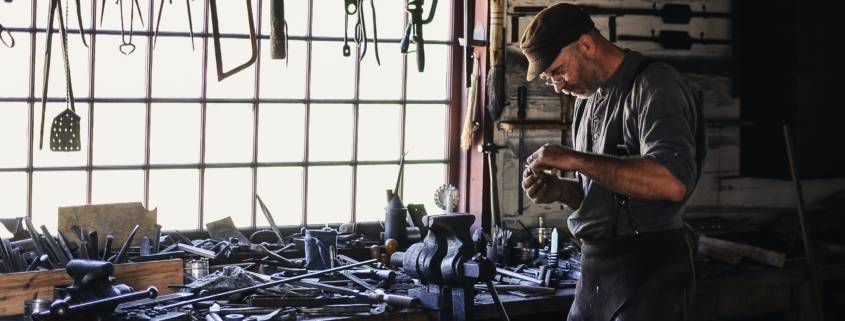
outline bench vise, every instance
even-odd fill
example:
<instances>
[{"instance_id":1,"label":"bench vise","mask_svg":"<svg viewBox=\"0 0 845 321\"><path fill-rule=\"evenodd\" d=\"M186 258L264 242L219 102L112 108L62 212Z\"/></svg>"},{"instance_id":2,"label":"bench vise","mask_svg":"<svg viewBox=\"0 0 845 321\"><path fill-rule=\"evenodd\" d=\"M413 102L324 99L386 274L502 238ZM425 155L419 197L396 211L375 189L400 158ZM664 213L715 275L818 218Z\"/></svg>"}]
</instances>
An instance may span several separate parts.
<instances>
[{"instance_id":1,"label":"bench vise","mask_svg":"<svg viewBox=\"0 0 845 321\"><path fill-rule=\"evenodd\" d=\"M441 214L423 216L423 223L430 231L422 242L413 244L404 252L396 252L391 255L391 264L397 267L401 267L403 272L418 279L423 283L423 287L411 289L409 295L420 299L422 307L435 311L434 319L442 321L453 320L459 321L472 320L471 314L474 303L475 292L474 285L478 283L489 283L495 275L495 267L493 263L474 251L470 230L475 218L472 214Z\"/></svg>"}]
</instances>

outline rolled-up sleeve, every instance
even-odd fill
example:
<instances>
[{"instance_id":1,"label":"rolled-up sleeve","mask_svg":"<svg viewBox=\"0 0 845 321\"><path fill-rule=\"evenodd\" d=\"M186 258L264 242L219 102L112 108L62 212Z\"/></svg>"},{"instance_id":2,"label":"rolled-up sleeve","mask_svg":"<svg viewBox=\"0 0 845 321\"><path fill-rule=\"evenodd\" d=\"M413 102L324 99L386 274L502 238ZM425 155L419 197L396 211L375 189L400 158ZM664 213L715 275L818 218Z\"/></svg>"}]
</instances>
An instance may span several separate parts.
<instances>
[{"instance_id":1,"label":"rolled-up sleeve","mask_svg":"<svg viewBox=\"0 0 845 321\"><path fill-rule=\"evenodd\" d=\"M642 105L638 119L640 150L642 157L653 160L667 168L685 186L688 194L694 189L697 179L695 127L696 122L692 104L687 95L675 81L661 81L659 86L649 86L640 89L644 90Z\"/></svg>"}]
</instances>

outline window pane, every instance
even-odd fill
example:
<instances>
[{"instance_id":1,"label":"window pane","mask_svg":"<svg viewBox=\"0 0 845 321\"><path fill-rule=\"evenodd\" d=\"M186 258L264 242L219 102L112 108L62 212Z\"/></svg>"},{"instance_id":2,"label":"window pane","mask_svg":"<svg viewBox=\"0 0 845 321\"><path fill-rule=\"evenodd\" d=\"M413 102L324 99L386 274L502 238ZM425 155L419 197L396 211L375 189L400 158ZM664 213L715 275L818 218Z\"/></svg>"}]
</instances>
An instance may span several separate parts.
<instances>
[{"instance_id":1,"label":"window pane","mask_svg":"<svg viewBox=\"0 0 845 321\"><path fill-rule=\"evenodd\" d=\"M429 214L442 213L443 211L434 204L434 194L437 188L446 182L445 176L446 164L415 164L413 165L406 165L404 173L403 192L403 200L404 204L423 204ZM459 197L466 197L462 195Z\"/></svg>"},{"instance_id":2,"label":"window pane","mask_svg":"<svg viewBox=\"0 0 845 321\"><path fill-rule=\"evenodd\" d=\"M171 163L194 163L199 161L199 154L201 115L200 104L153 104L151 108L150 157L150 162L154 164Z\"/></svg>"},{"instance_id":3,"label":"window pane","mask_svg":"<svg viewBox=\"0 0 845 321\"><path fill-rule=\"evenodd\" d=\"M304 117L305 109L304 105L298 104L261 104L259 114L258 158L260 162L294 162L303 160L304 146Z\"/></svg>"},{"instance_id":4,"label":"window pane","mask_svg":"<svg viewBox=\"0 0 845 321\"><path fill-rule=\"evenodd\" d=\"M258 169L257 186L258 193L272 215L277 225L301 225L302 221L302 167L268 167ZM256 204L257 212L257 226L270 226L260 209L260 205Z\"/></svg>"},{"instance_id":5,"label":"window pane","mask_svg":"<svg viewBox=\"0 0 845 321\"><path fill-rule=\"evenodd\" d=\"M30 77L29 72L30 66L29 51L30 35L16 32L12 34L16 43L15 47L10 48L0 45L0 67L6 79L14 79L14 81L4 81L3 86L0 86L0 97L27 97L29 90L29 81ZM9 16L8 12L4 10L0 10L0 16ZM1 20L5 27L10 28L5 19ZM41 78L37 78L36 83L41 84ZM3 39L7 39L8 35L4 32ZM35 96L40 97L41 93L40 90ZM62 80L60 85L64 86L64 80ZM63 71L59 75L63 77ZM22 1L17 1L16 4Z\"/></svg>"},{"instance_id":6,"label":"window pane","mask_svg":"<svg viewBox=\"0 0 845 321\"><path fill-rule=\"evenodd\" d=\"M252 158L253 116L252 105L244 104L208 104L207 114L206 153L206 162L211 163L218 162L251 162Z\"/></svg>"},{"instance_id":7,"label":"window pane","mask_svg":"<svg viewBox=\"0 0 845 321\"><path fill-rule=\"evenodd\" d=\"M406 109L406 140L405 145L408 152L407 159L441 159L445 158L446 124L446 116L447 106L441 105L408 105Z\"/></svg>"},{"instance_id":8,"label":"window pane","mask_svg":"<svg viewBox=\"0 0 845 321\"><path fill-rule=\"evenodd\" d=\"M81 40L78 35L68 34L68 46L69 58L73 89L75 98L89 97L89 79L88 48L84 47ZM50 69L49 73L50 77L48 85L48 97L66 97L66 82L60 34L57 32L54 36L52 46L52 51ZM43 82L44 55L46 43L46 34L40 32L36 37L37 44L36 45L35 58L36 62L35 69L35 96L40 98L42 94ZM18 43L15 48L29 46L25 43ZM98 56L98 62L100 62L99 54ZM24 93L28 91L24 91L17 94ZM28 59L22 61L28 62Z\"/></svg>"},{"instance_id":9,"label":"window pane","mask_svg":"<svg viewBox=\"0 0 845 321\"><path fill-rule=\"evenodd\" d=\"M210 168L205 171L205 184L203 214L203 227L206 223L216 221L231 216L236 226L242 227L251 225L252 183L251 168Z\"/></svg>"},{"instance_id":10,"label":"window pane","mask_svg":"<svg viewBox=\"0 0 845 321\"><path fill-rule=\"evenodd\" d=\"M3 10L0 10L0 19L7 28L19 27L23 28L30 27L31 23L31 1L15 1L13 2L7 2L3 3ZM16 33L15 38L16 42L20 43L20 39ZM43 19L47 18L40 18Z\"/></svg>"},{"instance_id":11,"label":"window pane","mask_svg":"<svg viewBox=\"0 0 845 321\"><path fill-rule=\"evenodd\" d=\"M95 96L100 97L144 97L146 90L145 86L147 41L146 37L134 35L131 42L135 45L135 51L128 55L121 53L120 47L123 43L120 35L98 35L96 43L95 90ZM116 8L107 8L107 16L109 9L114 9L113 14L117 13ZM125 38L128 44L129 38L128 34ZM85 61L78 66L86 66ZM60 52L54 48L53 53ZM73 82L75 86L79 82Z\"/></svg>"},{"instance_id":12,"label":"window pane","mask_svg":"<svg viewBox=\"0 0 845 321\"><path fill-rule=\"evenodd\" d=\"M309 161L344 161L351 160L352 154L352 142L353 112L352 105L340 104L318 104L311 105L310 112L309 137Z\"/></svg>"},{"instance_id":13,"label":"window pane","mask_svg":"<svg viewBox=\"0 0 845 321\"><path fill-rule=\"evenodd\" d=\"M198 193L199 187L198 170L150 170L149 209L157 208L158 222L165 230L182 229L188 229L193 230L198 228Z\"/></svg>"},{"instance_id":14,"label":"window pane","mask_svg":"<svg viewBox=\"0 0 845 321\"><path fill-rule=\"evenodd\" d=\"M124 22L127 35L130 29L130 23L129 18L131 13L130 6L135 1L105 1L104 15L100 18L100 11L102 2L97 1L97 27L98 31L107 30L120 32L121 28L120 13L122 8L117 3L122 3L123 7L122 11L126 20ZM135 12L136 15L132 30L136 32L135 37L140 38L145 37L137 34L137 32L146 31L147 28L143 27L139 18L137 8ZM145 23L150 20L147 15L149 6L151 0L138 0L143 15L143 19ZM40 23L46 23L47 15L46 10L39 4L39 11L44 10L38 19ZM91 11L87 2L83 1L82 10L84 14ZM162 30L167 19L168 13L166 13L162 20ZM71 21L75 21L75 13L71 13L72 19ZM85 21L87 23L90 19L90 13ZM158 7L156 6L154 11L158 12ZM156 5L160 2L154 0ZM71 5L71 10L75 7ZM102 17L102 23L99 22ZM202 12L200 8L198 12ZM71 25L76 25L72 22Z\"/></svg>"},{"instance_id":15,"label":"window pane","mask_svg":"<svg viewBox=\"0 0 845 321\"><path fill-rule=\"evenodd\" d=\"M398 165L368 165L364 166L358 166L356 184L356 221L385 221L385 207L387 203L386 194L386 190L390 190L394 189L399 169Z\"/></svg>"},{"instance_id":16,"label":"window pane","mask_svg":"<svg viewBox=\"0 0 845 321\"><path fill-rule=\"evenodd\" d=\"M143 172L139 170L95 170L92 175L92 203L96 204L115 203L138 202L143 202L143 189L144 185Z\"/></svg>"},{"instance_id":17,"label":"window pane","mask_svg":"<svg viewBox=\"0 0 845 321\"><path fill-rule=\"evenodd\" d=\"M190 37L169 37L159 36L153 53L152 90L152 97L170 97L193 98L200 97L201 93L202 59L202 39L195 39L196 50L191 50Z\"/></svg>"},{"instance_id":18,"label":"window pane","mask_svg":"<svg viewBox=\"0 0 845 321\"><path fill-rule=\"evenodd\" d=\"M351 217L351 166L339 166L335 167L323 166L309 167L308 178L308 203L307 224L341 223L349 222Z\"/></svg>"},{"instance_id":19,"label":"window pane","mask_svg":"<svg viewBox=\"0 0 845 321\"><path fill-rule=\"evenodd\" d=\"M95 165L127 165L142 164L144 160L144 149L146 114L145 104L101 104L95 106L94 135L94 151L93 156Z\"/></svg>"},{"instance_id":20,"label":"window pane","mask_svg":"<svg viewBox=\"0 0 845 321\"><path fill-rule=\"evenodd\" d=\"M51 126L53 119L66 109L65 103L47 103L44 126L44 136L43 149L39 150L39 130L41 119L40 107L36 107L34 130L34 157L33 161L35 166L81 166L86 164L89 132L88 127L89 108L87 104L76 104L76 112L80 118L81 150L77 152L54 152L50 150L50 138Z\"/></svg>"},{"instance_id":21,"label":"window pane","mask_svg":"<svg viewBox=\"0 0 845 321\"><path fill-rule=\"evenodd\" d=\"M312 46L312 60L311 67L312 71L311 88L311 98L320 99L348 99L353 98L354 92L354 72L355 68L354 53L347 57L342 56L342 42L313 41ZM354 51L354 42L351 46ZM321 1L330 1L328 0L318 0Z\"/></svg>"},{"instance_id":22,"label":"window pane","mask_svg":"<svg viewBox=\"0 0 845 321\"><path fill-rule=\"evenodd\" d=\"M334 0L313 0L314 19L311 33L315 36L325 36L342 37L344 33L344 23L345 11L343 2ZM350 46L354 48L354 25L358 16L354 15L349 17L348 25L349 27L348 37L350 42ZM340 53L340 46L338 46L338 53Z\"/></svg>"},{"instance_id":23,"label":"window pane","mask_svg":"<svg viewBox=\"0 0 845 321\"><path fill-rule=\"evenodd\" d=\"M215 50L213 45L213 41L209 38L208 53L209 57L207 73L208 77L207 82L207 96L210 98L250 98L254 97L255 74L255 63L246 68L218 82L215 55ZM221 45L222 57L223 65L222 69L225 73L248 61L251 55L251 48L247 39L221 38Z\"/></svg>"},{"instance_id":24,"label":"window pane","mask_svg":"<svg viewBox=\"0 0 845 321\"><path fill-rule=\"evenodd\" d=\"M446 99L448 94L447 90L448 78L448 46L444 45L439 45L425 44L425 68L423 73L418 72L416 57L415 53L408 53L407 76L407 98L410 100L421 100Z\"/></svg>"},{"instance_id":25,"label":"window pane","mask_svg":"<svg viewBox=\"0 0 845 321\"><path fill-rule=\"evenodd\" d=\"M403 55L400 52L398 44L388 43L381 43L379 44L381 66L378 65L375 58L375 52L371 44L366 57L361 63L359 97L362 99L397 99L401 98L402 72Z\"/></svg>"},{"instance_id":26,"label":"window pane","mask_svg":"<svg viewBox=\"0 0 845 321\"><path fill-rule=\"evenodd\" d=\"M400 150L400 136L401 106L397 105L359 105L358 144L358 160L394 160L399 158Z\"/></svg>"},{"instance_id":27,"label":"window pane","mask_svg":"<svg viewBox=\"0 0 845 321\"><path fill-rule=\"evenodd\" d=\"M439 2L435 9L435 13L432 22L424 26L424 39L428 41L435 40L444 41L449 40L449 36L451 32L450 20L452 1L446 1L444 2ZM423 18L427 18L431 8L430 1L423 6Z\"/></svg>"},{"instance_id":28,"label":"window pane","mask_svg":"<svg viewBox=\"0 0 845 321\"><path fill-rule=\"evenodd\" d=\"M86 173L83 171L42 171L33 173L33 188L32 215L35 226L46 225L50 231L55 231L57 227L58 209L60 207L84 205L86 194Z\"/></svg>"},{"instance_id":29,"label":"window pane","mask_svg":"<svg viewBox=\"0 0 845 321\"><path fill-rule=\"evenodd\" d=\"M26 216L26 210L27 180L26 173L22 172L2 172L0 175L0 218L12 218ZM4 227L0 232L0 236L5 238L10 236Z\"/></svg>"},{"instance_id":30,"label":"window pane","mask_svg":"<svg viewBox=\"0 0 845 321\"><path fill-rule=\"evenodd\" d=\"M28 106L24 103L0 103L0 138L0 148L3 152L0 155L0 167L25 167L27 160L27 144Z\"/></svg>"},{"instance_id":31,"label":"window pane","mask_svg":"<svg viewBox=\"0 0 845 321\"><path fill-rule=\"evenodd\" d=\"M308 1L284 1L284 5L285 21L287 25L287 32L289 36L304 36L306 33L308 13ZM262 11L262 24L261 31L262 35L271 35L271 19L270 14L272 1L264 1Z\"/></svg>"},{"instance_id":32,"label":"window pane","mask_svg":"<svg viewBox=\"0 0 845 321\"><path fill-rule=\"evenodd\" d=\"M304 41L290 41L288 44L287 58L284 60L275 60L271 59L271 50L269 41L262 41L261 73L260 78L260 96L263 98L293 98L300 99L304 98L305 92L305 78L306 44Z\"/></svg>"},{"instance_id":33,"label":"window pane","mask_svg":"<svg viewBox=\"0 0 845 321\"><path fill-rule=\"evenodd\" d=\"M375 1L376 9L378 32L379 40L384 39L398 39L402 38L405 28L405 10L404 1L382 0ZM394 52L393 49L381 51L392 55L399 55L399 50L397 47ZM367 16L371 17L369 3L368 5ZM368 29L372 22L368 21ZM384 53L382 57L387 56Z\"/></svg>"},{"instance_id":34,"label":"window pane","mask_svg":"<svg viewBox=\"0 0 845 321\"><path fill-rule=\"evenodd\" d=\"M189 32L188 19L188 11L186 7L186 3L191 6L191 13L193 21L193 28L195 33L200 33L202 30L202 17L204 1L193 1L182 0L174 2L165 1L159 30L162 32L166 31ZM152 21L158 18L160 1L154 1L154 8L155 12ZM201 49L202 41L198 36L195 38L197 49ZM180 38L190 49L190 37ZM106 10L112 9L113 4L106 4L109 6ZM159 41L166 37L159 34ZM144 10L145 23L147 11ZM118 8L114 6L115 14Z\"/></svg>"}]
</instances>

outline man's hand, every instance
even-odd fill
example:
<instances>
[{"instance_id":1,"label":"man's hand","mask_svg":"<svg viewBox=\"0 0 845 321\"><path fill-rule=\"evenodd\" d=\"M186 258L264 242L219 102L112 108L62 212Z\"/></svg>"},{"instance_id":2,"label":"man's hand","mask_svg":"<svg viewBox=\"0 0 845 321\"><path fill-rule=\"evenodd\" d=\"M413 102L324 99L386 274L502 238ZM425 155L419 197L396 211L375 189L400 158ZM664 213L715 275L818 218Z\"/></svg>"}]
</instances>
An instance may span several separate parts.
<instances>
[{"instance_id":1,"label":"man's hand","mask_svg":"<svg viewBox=\"0 0 845 321\"><path fill-rule=\"evenodd\" d=\"M547 169L557 169L564 171L574 170L576 158L580 153L575 151L570 148L556 144L545 144L527 158L526 162L535 174Z\"/></svg>"},{"instance_id":2,"label":"man's hand","mask_svg":"<svg viewBox=\"0 0 845 321\"><path fill-rule=\"evenodd\" d=\"M552 203L560 200L561 196L561 187L558 183L558 179L553 176L540 171L541 172L535 172L530 169L526 169L523 174L524 178L522 182L522 187L530 199L536 203L543 204Z\"/></svg>"}]
</instances>

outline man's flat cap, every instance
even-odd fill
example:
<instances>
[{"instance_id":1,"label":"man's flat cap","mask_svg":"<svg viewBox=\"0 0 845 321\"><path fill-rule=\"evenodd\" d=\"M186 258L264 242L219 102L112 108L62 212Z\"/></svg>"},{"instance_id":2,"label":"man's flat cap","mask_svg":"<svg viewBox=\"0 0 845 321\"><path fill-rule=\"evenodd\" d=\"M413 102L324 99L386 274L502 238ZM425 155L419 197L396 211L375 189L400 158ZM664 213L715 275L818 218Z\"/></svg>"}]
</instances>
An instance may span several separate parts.
<instances>
[{"instance_id":1,"label":"man's flat cap","mask_svg":"<svg viewBox=\"0 0 845 321\"><path fill-rule=\"evenodd\" d=\"M547 69L556 58L562 48L578 39L583 34L593 29L595 25L590 18L580 7L567 3L560 3L548 7L539 12L529 24L521 38L520 46L529 63L526 79L531 81Z\"/></svg>"}]
</instances>

